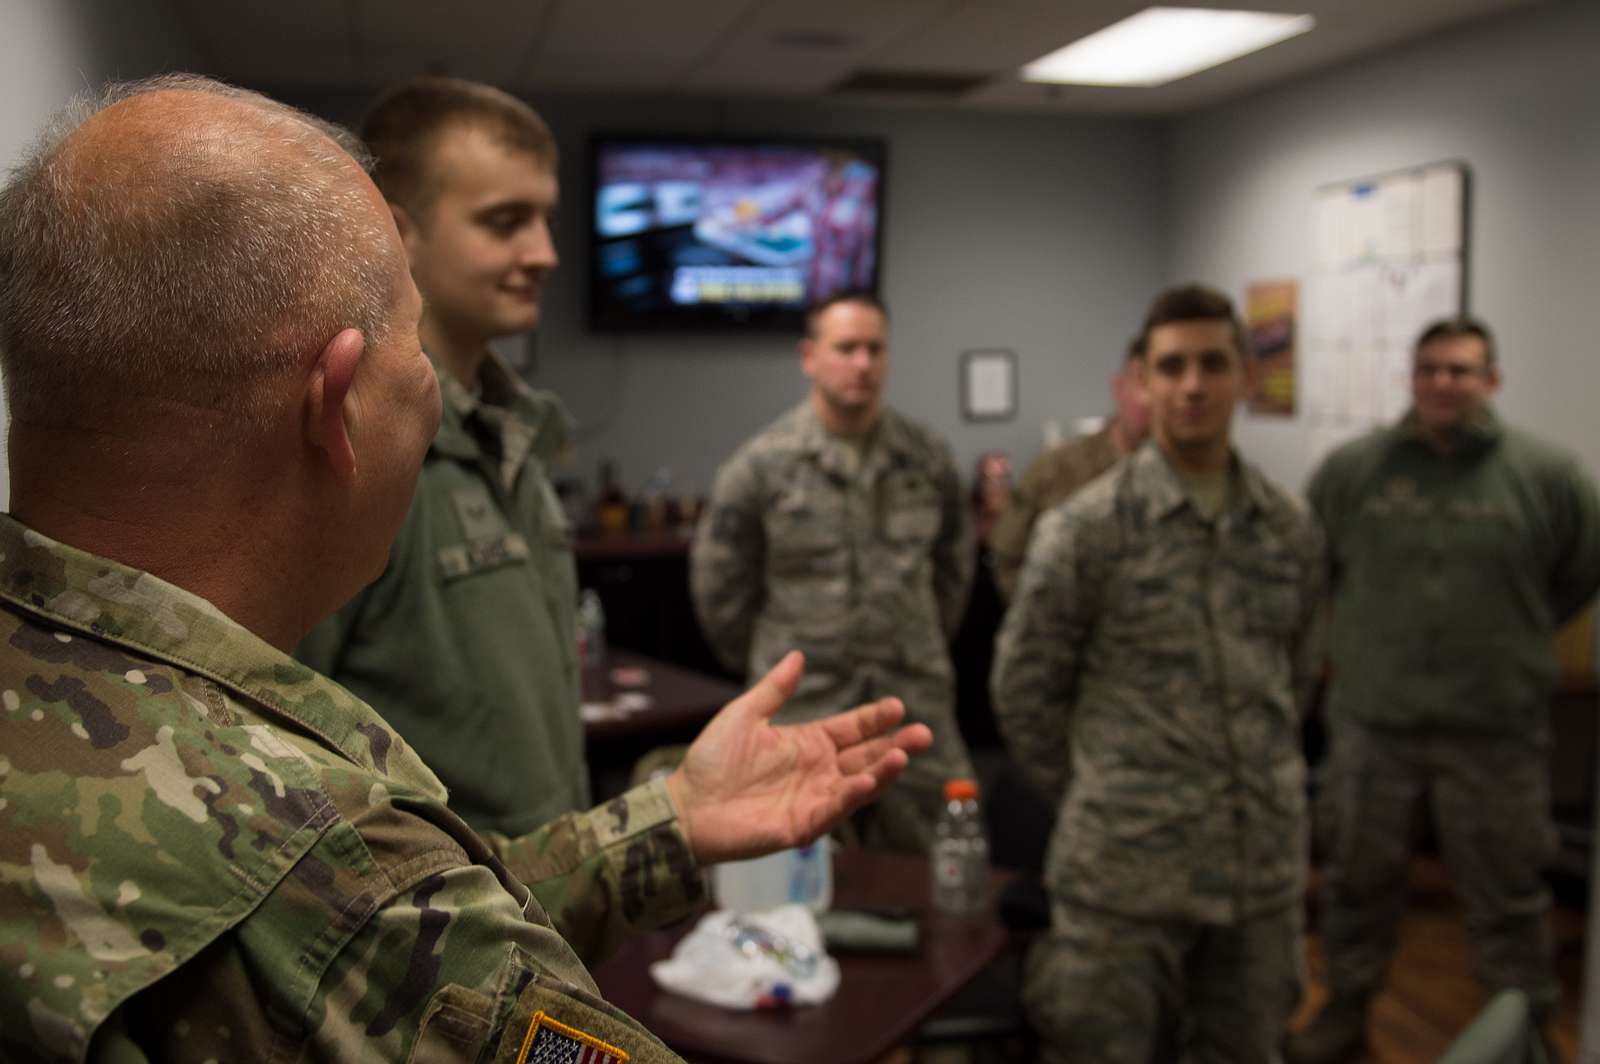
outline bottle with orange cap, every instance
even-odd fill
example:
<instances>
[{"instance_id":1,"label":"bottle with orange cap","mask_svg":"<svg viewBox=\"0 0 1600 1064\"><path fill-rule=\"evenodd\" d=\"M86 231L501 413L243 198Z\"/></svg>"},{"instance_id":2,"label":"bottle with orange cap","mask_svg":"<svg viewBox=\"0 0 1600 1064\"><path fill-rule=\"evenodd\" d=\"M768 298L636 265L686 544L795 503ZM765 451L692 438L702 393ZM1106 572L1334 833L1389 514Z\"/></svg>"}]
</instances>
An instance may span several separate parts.
<instances>
[{"instance_id":1,"label":"bottle with orange cap","mask_svg":"<svg viewBox=\"0 0 1600 1064\"><path fill-rule=\"evenodd\" d=\"M935 828L935 835L930 855L932 904L936 911L952 915L969 915L985 911L989 901L989 868L988 845L978 799L978 786L970 777L947 780L944 790L945 801Z\"/></svg>"}]
</instances>

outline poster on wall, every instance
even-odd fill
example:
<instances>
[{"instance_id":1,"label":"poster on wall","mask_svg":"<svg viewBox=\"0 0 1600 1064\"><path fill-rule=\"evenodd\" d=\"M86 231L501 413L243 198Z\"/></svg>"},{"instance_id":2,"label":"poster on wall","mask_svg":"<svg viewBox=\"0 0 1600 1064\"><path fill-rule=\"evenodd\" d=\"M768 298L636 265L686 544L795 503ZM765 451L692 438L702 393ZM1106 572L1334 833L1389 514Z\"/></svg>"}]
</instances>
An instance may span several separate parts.
<instances>
[{"instance_id":1,"label":"poster on wall","mask_svg":"<svg viewBox=\"0 0 1600 1064\"><path fill-rule=\"evenodd\" d=\"M1247 286L1245 309L1246 326L1250 344L1259 361L1260 376L1257 390L1250 400L1251 413L1292 417L1296 411L1296 335L1298 284L1295 280L1256 281Z\"/></svg>"},{"instance_id":2,"label":"poster on wall","mask_svg":"<svg viewBox=\"0 0 1600 1064\"><path fill-rule=\"evenodd\" d=\"M1468 170L1463 162L1442 162L1324 186L1315 193L1310 220L1313 268L1301 292L1303 328L1299 356L1304 376L1301 389L1307 422L1330 440L1399 418L1410 405L1411 349L1422 329L1435 319L1464 312L1467 304Z\"/></svg>"}]
</instances>

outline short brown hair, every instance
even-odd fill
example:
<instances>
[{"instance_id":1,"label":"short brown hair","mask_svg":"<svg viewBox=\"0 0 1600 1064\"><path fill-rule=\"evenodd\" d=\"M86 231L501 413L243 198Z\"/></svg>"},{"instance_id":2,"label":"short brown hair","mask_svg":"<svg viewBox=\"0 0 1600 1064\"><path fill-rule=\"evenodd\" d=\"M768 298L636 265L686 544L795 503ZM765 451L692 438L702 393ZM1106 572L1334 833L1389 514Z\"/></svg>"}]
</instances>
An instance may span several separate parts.
<instances>
[{"instance_id":1,"label":"short brown hair","mask_svg":"<svg viewBox=\"0 0 1600 1064\"><path fill-rule=\"evenodd\" d=\"M828 296L810 306L806 312L804 321L806 337L815 337L817 323L828 310L837 305L844 304L855 304L867 307L877 311L887 324L889 316L884 304L875 293L862 289L852 289L838 292Z\"/></svg>"},{"instance_id":2,"label":"short brown hair","mask_svg":"<svg viewBox=\"0 0 1600 1064\"><path fill-rule=\"evenodd\" d=\"M1166 290L1157 296L1147 312L1141 332L1137 340L1141 356L1147 348L1150 332L1160 326L1180 322L1200 320L1224 321L1230 325L1234 342L1242 358L1248 359L1254 355L1248 336L1231 300L1220 291L1198 284L1189 284Z\"/></svg>"},{"instance_id":3,"label":"short brown hair","mask_svg":"<svg viewBox=\"0 0 1600 1064\"><path fill-rule=\"evenodd\" d=\"M559 161L556 141L546 122L526 103L492 86L454 78L422 77L399 84L381 95L363 118L360 134L377 161L372 175L386 199L418 217L427 212L440 188L432 157L435 144L442 134L455 127L472 127L483 131L504 147L531 155L538 163L553 170Z\"/></svg>"},{"instance_id":4,"label":"short brown hair","mask_svg":"<svg viewBox=\"0 0 1600 1064\"><path fill-rule=\"evenodd\" d=\"M1497 359L1496 348L1492 334L1486 324L1479 319L1465 314L1437 320L1428 325L1419 336L1413 348L1413 357L1427 344L1438 339L1452 339L1462 337L1477 337L1484 345L1486 367L1495 367Z\"/></svg>"}]
</instances>

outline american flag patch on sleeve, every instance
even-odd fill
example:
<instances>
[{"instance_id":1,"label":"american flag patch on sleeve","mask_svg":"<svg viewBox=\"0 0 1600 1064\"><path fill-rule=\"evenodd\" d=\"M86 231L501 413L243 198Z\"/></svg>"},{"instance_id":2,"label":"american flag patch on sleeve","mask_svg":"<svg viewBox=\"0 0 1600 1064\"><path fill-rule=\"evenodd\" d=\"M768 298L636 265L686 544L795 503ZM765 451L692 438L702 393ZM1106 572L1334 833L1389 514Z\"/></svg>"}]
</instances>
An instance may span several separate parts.
<instances>
[{"instance_id":1,"label":"american flag patch on sleeve","mask_svg":"<svg viewBox=\"0 0 1600 1064\"><path fill-rule=\"evenodd\" d=\"M580 1030L554 1020L541 1010L535 1013L516 1060L516 1064L625 1064L629 1059L628 1053Z\"/></svg>"}]
</instances>

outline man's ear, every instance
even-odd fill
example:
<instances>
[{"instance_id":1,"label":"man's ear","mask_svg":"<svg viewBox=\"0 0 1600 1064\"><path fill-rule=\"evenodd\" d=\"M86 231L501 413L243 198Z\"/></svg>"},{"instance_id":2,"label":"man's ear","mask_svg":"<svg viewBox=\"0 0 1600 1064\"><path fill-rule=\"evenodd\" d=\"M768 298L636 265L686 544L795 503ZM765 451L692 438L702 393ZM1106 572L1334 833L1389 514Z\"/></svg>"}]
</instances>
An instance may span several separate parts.
<instances>
[{"instance_id":1,"label":"man's ear","mask_svg":"<svg viewBox=\"0 0 1600 1064\"><path fill-rule=\"evenodd\" d=\"M346 409L351 400L351 389L357 367L365 350L365 338L358 329L347 328L335 335L321 351L309 379L307 398L308 412L307 434L311 443L325 454L335 477L342 483L352 483L356 473L356 460L346 418Z\"/></svg>"},{"instance_id":2,"label":"man's ear","mask_svg":"<svg viewBox=\"0 0 1600 1064\"><path fill-rule=\"evenodd\" d=\"M813 375L812 358L815 345L815 341L808 336L798 341L797 345L802 371L809 377Z\"/></svg>"},{"instance_id":3,"label":"man's ear","mask_svg":"<svg viewBox=\"0 0 1600 1064\"><path fill-rule=\"evenodd\" d=\"M390 201L389 207L407 255L408 265L415 266L415 248L420 236L418 227L405 208Z\"/></svg>"}]
</instances>

